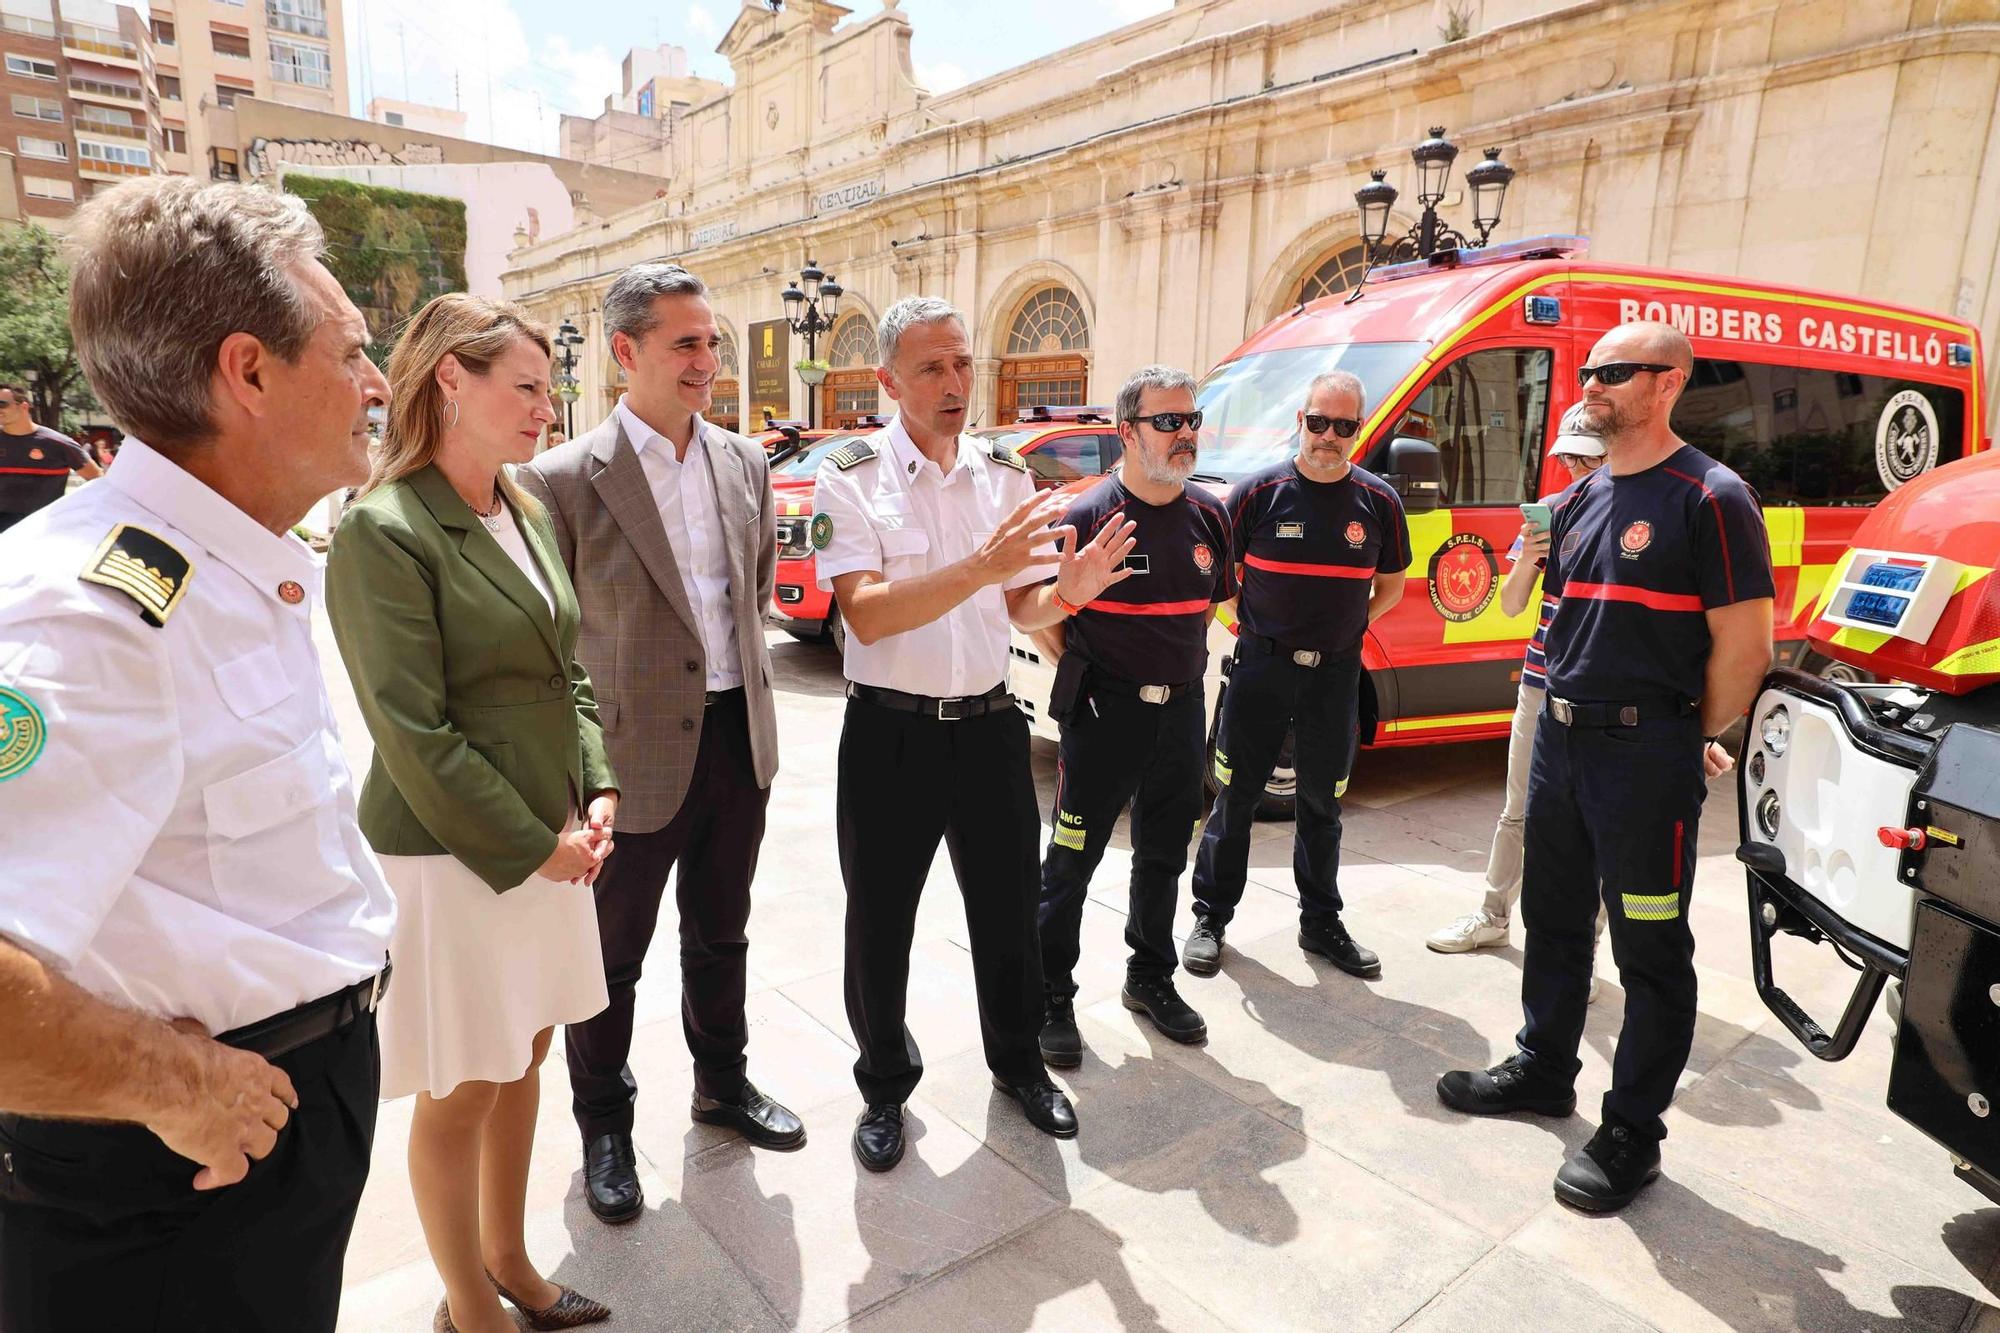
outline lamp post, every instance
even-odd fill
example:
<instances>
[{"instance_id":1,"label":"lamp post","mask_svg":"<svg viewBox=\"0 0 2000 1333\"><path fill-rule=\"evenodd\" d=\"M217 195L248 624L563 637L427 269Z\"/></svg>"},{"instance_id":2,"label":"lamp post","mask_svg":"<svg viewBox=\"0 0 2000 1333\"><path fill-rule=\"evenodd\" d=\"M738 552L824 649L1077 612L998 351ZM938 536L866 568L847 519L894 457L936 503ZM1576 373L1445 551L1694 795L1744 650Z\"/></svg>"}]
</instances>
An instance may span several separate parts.
<instances>
[{"instance_id":1,"label":"lamp post","mask_svg":"<svg viewBox=\"0 0 2000 1333\"><path fill-rule=\"evenodd\" d=\"M1370 182L1355 192L1370 264L1431 257L1440 248L1482 248L1499 222L1505 193L1516 172L1500 161L1501 148L1485 148L1484 159L1466 172L1465 179L1472 193L1476 241L1445 223L1436 211L1445 196L1450 170L1460 150L1445 137L1444 127L1432 127L1429 136L1410 153L1418 174L1420 217L1405 235L1387 240L1389 216L1399 192L1386 181L1386 169L1372 169Z\"/></svg>"},{"instance_id":2,"label":"lamp post","mask_svg":"<svg viewBox=\"0 0 2000 1333\"><path fill-rule=\"evenodd\" d=\"M816 361L816 343L820 335L830 331L838 317L839 302L845 291L830 274L823 273L809 258L795 283L788 283L781 295L789 328L806 339L807 361ZM801 371L801 377L808 385L808 428L816 428L817 380L807 380Z\"/></svg>"},{"instance_id":3,"label":"lamp post","mask_svg":"<svg viewBox=\"0 0 2000 1333\"><path fill-rule=\"evenodd\" d=\"M577 357L575 349L583 344L584 338L572 321L565 318L560 325L553 340L559 351L562 370L556 381L557 393L564 403L565 436L573 439L575 435L573 424L573 405L579 395L579 387L574 372Z\"/></svg>"}]
</instances>

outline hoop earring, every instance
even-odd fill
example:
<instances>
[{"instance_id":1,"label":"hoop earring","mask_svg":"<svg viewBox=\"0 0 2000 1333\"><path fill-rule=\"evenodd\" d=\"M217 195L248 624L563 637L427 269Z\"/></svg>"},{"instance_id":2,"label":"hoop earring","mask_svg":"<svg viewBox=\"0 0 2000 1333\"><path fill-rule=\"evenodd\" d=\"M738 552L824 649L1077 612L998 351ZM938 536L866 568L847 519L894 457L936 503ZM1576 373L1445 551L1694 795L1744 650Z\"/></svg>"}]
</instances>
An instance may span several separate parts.
<instances>
[{"instance_id":1,"label":"hoop earring","mask_svg":"<svg viewBox=\"0 0 2000 1333\"><path fill-rule=\"evenodd\" d=\"M446 429L457 428L460 418L460 409L458 401L454 399L447 402L451 412L450 420L444 424Z\"/></svg>"}]
</instances>

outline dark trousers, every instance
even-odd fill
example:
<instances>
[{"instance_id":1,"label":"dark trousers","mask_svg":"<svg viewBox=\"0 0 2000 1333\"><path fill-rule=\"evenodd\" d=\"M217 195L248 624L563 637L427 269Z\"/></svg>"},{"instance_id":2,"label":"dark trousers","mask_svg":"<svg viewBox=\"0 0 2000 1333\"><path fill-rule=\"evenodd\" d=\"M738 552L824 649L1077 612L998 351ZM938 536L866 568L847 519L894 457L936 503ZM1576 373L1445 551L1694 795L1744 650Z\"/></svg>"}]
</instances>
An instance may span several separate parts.
<instances>
[{"instance_id":1,"label":"dark trousers","mask_svg":"<svg viewBox=\"0 0 2000 1333\"><path fill-rule=\"evenodd\" d=\"M270 1152L237 1184L198 1193L190 1186L199 1165L172 1152L144 1127L0 1116L0 1329L10 1333L101 1333L105 1330L332 1330L336 1324L345 1252L369 1167L379 1095L379 1055L374 1017L367 1014L344 1029L273 1061L294 1083L300 1102Z\"/></svg>"},{"instance_id":2,"label":"dark trousers","mask_svg":"<svg viewBox=\"0 0 2000 1333\"><path fill-rule=\"evenodd\" d=\"M1285 652L1252 651L1239 644L1222 704L1214 766L1219 789L1200 840L1193 880L1195 913L1218 927L1228 924L1244 893L1254 816L1279 757L1288 728L1293 733L1296 788L1294 875L1304 925L1336 918L1343 906L1337 883L1342 828L1340 797L1345 793L1358 742L1359 656L1301 667Z\"/></svg>"},{"instance_id":3,"label":"dark trousers","mask_svg":"<svg viewBox=\"0 0 2000 1333\"><path fill-rule=\"evenodd\" d=\"M1535 739L1525 830L1523 1005L1526 1019L1516 1043L1537 1069L1562 1084L1572 1084L1580 1066L1576 1055L1585 1025L1599 898L1606 907L1615 962L1626 994L1624 1019L1602 1112L1645 1136L1664 1137L1662 1118L1690 1052L1696 1021L1696 979L1688 920L1700 811L1705 797L1699 721L1693 716L1646 721L1634 727L1564 727L1544 712Z\"/></svg>"},{"instance_id":4,"label":"dark trousers","mask_svg":"<svg viewBox=\"0 0 2000 1333\"><path fill-rule=\"evenodd\" d=\"M990 1070L1017 1085L1045 1078L1037 1044L1044 1004L1035 918L1038 824L1025 717L1012 705L979 717L947 722L850 698L839 748L836 806L838 851L847 895L844 996L859 1055L854 1066L857 1085L869 1103L904 1103L922 1077L921 1055L905 1021L910 953L919 898L941 839L947 847L964 902L985 1055Z\"/></svg>"},{"instance_id":5,"label":"dark trousers","mask_svg":"<svg viewBox=\"0 0 2000 1333\"><path fill-rule=\"evenodd\" d=\"M1130 804L1133 853L1125 940L1131 951L1126 970L1133 981L1171 977L1177 963L1172 932L1179 882L1202 811L1205 707L1199 686L1162 705L1087 686L1073 716L1062 728L1052 838L1042 865L1039 929L1047 993L1067 998L1077 991L1072 974L1080 953L1080 929L1090 880L1101 859L1119 814Z\"/></svg>"},{"instance_id":6,"label":"dark trousers","mask_svg":"<svg viewBox=\"0 0 2000 1333\"><path fill-rule=\"evenodd\" d=\"M743 1092L748 1034L744 1010L751 889L765 826L769 789L758 786L751 754L745 693L732 689L708 706L687 797L673 819L662 829L647 833L616 832L614 848L594 886L609 1002L604 1011L564 1031L576 1122L586 1143L608 1133L631 1134L637 1085L629 1066L636 989L671 871L675 880L679 918L683 1024L699 1095L732 1101Z\"/></svg>"}]
</instances>

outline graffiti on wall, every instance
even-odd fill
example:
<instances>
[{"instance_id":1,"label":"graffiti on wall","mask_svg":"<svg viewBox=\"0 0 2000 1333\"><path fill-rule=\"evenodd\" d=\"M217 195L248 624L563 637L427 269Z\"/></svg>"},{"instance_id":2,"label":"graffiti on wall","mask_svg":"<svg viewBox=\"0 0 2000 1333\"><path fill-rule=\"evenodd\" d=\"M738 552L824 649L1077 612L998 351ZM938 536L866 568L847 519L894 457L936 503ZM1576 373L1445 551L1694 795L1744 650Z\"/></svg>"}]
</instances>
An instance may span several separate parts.
<instances>
[{"instance_id":1,"label":"graffiti on wall","mask_svg":"<svg viewBox=\"0 0 2000 1333\"><path fill-rule=\"evenodd\" d=\"M249 145L247 172L254 179L274 174L284 166L401 166L441 164L445 161L441 147L429 144L409 143L394 151L376 143L361 140L287 139L269 139L258 137Z\"/></svg>"}]
</instances>

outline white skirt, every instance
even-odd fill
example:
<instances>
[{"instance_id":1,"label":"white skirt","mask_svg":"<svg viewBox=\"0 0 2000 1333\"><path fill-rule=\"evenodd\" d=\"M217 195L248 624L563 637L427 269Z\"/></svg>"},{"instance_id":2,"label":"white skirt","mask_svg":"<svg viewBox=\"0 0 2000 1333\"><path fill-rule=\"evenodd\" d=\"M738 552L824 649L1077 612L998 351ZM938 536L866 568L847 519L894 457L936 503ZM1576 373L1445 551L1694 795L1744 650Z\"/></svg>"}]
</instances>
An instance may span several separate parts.
<instances>
[{"instance_id":1,"label":"white skirt","mask_svg":"<svg viewBox=\"0 0 2000 1333\"><path fill-rule=\"evenodd\" d=\"M592 889L535 876L505 893L497 893L456 858L447 855L385 856L378 857L399 904L391 947L392 981L380 1005L381 1097L388 1099L424 1092L443 1098L463 1081L515 1082L530 1065L533 1038L544 1029L590 1018L608 1006L608 996Z\"/></svg>"}]
</instances>

